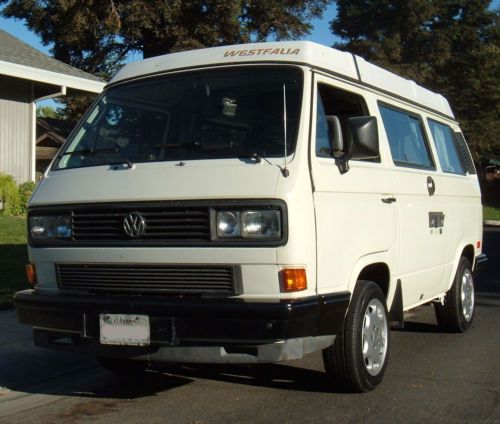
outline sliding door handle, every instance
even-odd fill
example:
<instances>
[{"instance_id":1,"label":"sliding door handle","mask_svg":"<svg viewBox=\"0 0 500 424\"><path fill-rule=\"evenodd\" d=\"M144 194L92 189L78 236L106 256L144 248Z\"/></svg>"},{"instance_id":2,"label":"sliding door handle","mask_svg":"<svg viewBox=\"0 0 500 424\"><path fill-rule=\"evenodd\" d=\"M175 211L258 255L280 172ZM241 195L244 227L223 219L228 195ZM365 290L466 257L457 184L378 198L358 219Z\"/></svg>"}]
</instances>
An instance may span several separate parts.
<instances>
[{"instance_id":1,"label":"sliding door handle","mask_svg":"<svg viewBox=\"0 0 500 424\"><path fill-rule=\"evenodd\" d=\"M392 197L387 197L389 198L383 198L381 199L383 203L389 204L392 203L396 202L396 198Z\"/></svg>"},{"instance_id":2,"label":"sliding door handle","mask_svg":"<svg viewBox=\"0 0 500 424\"><path fill-rule=\"evenodd\" d=\"M428 176L427 179L427 187L429 195L432 196L434 195L435 191L436 188L435 183L432 177L430 176Z\"/></svg>"}]
</instances>

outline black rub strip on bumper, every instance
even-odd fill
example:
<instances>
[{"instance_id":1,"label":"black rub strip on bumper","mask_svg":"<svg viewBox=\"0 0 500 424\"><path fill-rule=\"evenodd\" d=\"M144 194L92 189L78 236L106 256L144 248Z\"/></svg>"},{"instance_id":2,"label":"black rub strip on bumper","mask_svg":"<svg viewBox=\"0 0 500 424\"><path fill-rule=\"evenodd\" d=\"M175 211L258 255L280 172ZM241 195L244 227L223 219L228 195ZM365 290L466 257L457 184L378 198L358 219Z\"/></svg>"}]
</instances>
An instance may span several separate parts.
<instances>
[{"instance_id":1,"label":"black rub strip on bumper","mask_svg":"<svg viewBox=\"0 0 500 424\"><path fill-rule=\"evenodd\" d=\"M58 330L62 332L75 333L91 338L99 338L99 314L104 313L131 314L142 314L150 316L151 334L151 342L158 344L172 344L172 329L175 328L176 344L203 343L209 344L222 342L242 344L253 343L265 343L292 338L334 334L338 334L343 325L344 318L351 295L347 292L315 296L300 299L273 301L251 301L233 298L213 299L131 296L84 296L60 294L54 295L39 294L35 289L16 293L14 300L19 322L41 328Z\"/></svg>"}]
</instances>

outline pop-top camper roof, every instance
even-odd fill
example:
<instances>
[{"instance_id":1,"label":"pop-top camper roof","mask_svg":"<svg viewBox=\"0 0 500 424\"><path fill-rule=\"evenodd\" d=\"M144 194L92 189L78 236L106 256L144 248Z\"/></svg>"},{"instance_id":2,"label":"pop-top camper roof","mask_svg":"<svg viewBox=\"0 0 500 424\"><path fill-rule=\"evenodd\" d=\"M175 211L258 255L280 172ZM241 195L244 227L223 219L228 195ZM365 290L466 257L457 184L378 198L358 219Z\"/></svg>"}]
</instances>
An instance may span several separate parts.
<instances>
[{"instance_id":1,"label":"pop-top camper roof","mask_svg":"<svg viewBox=\"0 0 500 424\"><path fill-rule=\"evenodd\" d=\"M207 66L264 62L294 63L306 65L322 69L400 97L453 118L454 116L448 102L443 96L418 85L414 81L408 80L373 64L358 56L315 43L306 41L258 43L216 47L170 54L155 57L126 65L115 75L110 84L146 75Z\"/></svg>"}]
</instances>

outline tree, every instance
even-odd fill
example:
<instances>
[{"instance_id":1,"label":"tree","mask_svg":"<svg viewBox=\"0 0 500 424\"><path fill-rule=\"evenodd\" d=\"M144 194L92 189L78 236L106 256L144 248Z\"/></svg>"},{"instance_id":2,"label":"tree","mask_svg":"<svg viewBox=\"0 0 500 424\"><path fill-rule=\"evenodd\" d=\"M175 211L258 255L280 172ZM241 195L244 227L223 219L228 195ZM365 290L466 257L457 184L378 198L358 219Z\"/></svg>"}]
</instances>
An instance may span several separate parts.
<instances>
[{"instance_id":1,"label":"tree","mask_svg":"<svg viewBox=\"0 0 500 424\"><path fill-rule=\"evenodd\" d=\"M51 45L54 57L86 71L108 77L114 73L130 52L142 52L144 58L188 49L265 40L269 38L283 39L296 38L311 31L310 19L321 17L325 8L332 0L176 0L171 1L155 0L0 0L0 4L6 4L1 14L5 17L25 20L28 28L40 36L44 45Z\"/></svg>"},{"instance_id":2,"label":"tree","mask_svg":"<svg viewBox=\"0 0 500 424\"><path fill-rule=\"evenodd\" d=\"M474 155L477 160L500 152L500 129L499 125L500 111L500 40L498 26L499 12L490 10L490 0L337 0L337 17L331 24L332 32L343 40L334 47L353 52L373 62L445 95L448 99L465 132Z\"/></svg>"},{"instance_id":3,"label":"tree","mask_svg":"<svg viewBox=\"0 0 500 424\"><path fill-rule=\"evenodd\" d=\"M46 105L40 105L42 106L37 106L36 111L36 115L37 117L48 118L57 118L59 117L57 112L53 107Z\"/></svg>"},{"instance_id":4,"label":"tree","mask_svg":"<svg viewBox=\"0 0 500 424\"><path fill-rule=\"evenodd\" d=\"M0 0L0 5L6 4L1 13L5 17L24 20L29 29L39 35L45 45L50 45L55 58L90 73L109 79L123 64L128 54L132 52L141 52L144 58L189 49L265 40L269 38L282 39L296 38L311 31L310 19L321 17L325 7L333 0L128 0ZM60 112L69 119L78 118L88 105L91 99L63 99L67 107Z\"/></svg>"}]
</instances>

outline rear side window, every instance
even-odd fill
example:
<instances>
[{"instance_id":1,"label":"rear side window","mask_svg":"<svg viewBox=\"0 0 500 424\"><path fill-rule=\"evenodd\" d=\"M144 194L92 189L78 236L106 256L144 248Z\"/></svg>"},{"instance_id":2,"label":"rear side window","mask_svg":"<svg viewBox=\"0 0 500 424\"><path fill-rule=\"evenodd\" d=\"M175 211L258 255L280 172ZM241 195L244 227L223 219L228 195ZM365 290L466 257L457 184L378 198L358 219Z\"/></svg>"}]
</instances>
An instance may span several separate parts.
<instances>
[{"instance_id":1,"label":"rear side window","mask_svg":"<svg viewBox=\"0 0 500 424\"><path fill-rule=\"evenodd\" d=\"M384 105L379 106L383 122L390 146L391 154L396 165L420 168L434 168L434 166L424 134L423 126L420 117L406 112L390 108Z\"/></svg>"},{"instance_id":2,"label":"rear side window","mask_svg":"<svg viewBox=\"0 0 500 424\"><path fill-rule=\"evenodd\" d=\"M437 151L439 160L442 170L446 173L461 174L461 175L465 174L465 168L461 159L461 156L457 147L456 139L452 130L449 126L430 119L428 119L429 126Z\"/></svg>"},{"instance_id":3,"label":"rear side window","mask_svg":"<svg viewBox=\"0 0 500 424\"><path fill-rule=\"evenodd\" d=\"M454 134L459 154L462 159L463 163L468 174L476 174L476 171L473 160L469 151L467 144L463 135L461 132L455 132Z\"/></svg>"}]
</instances>

